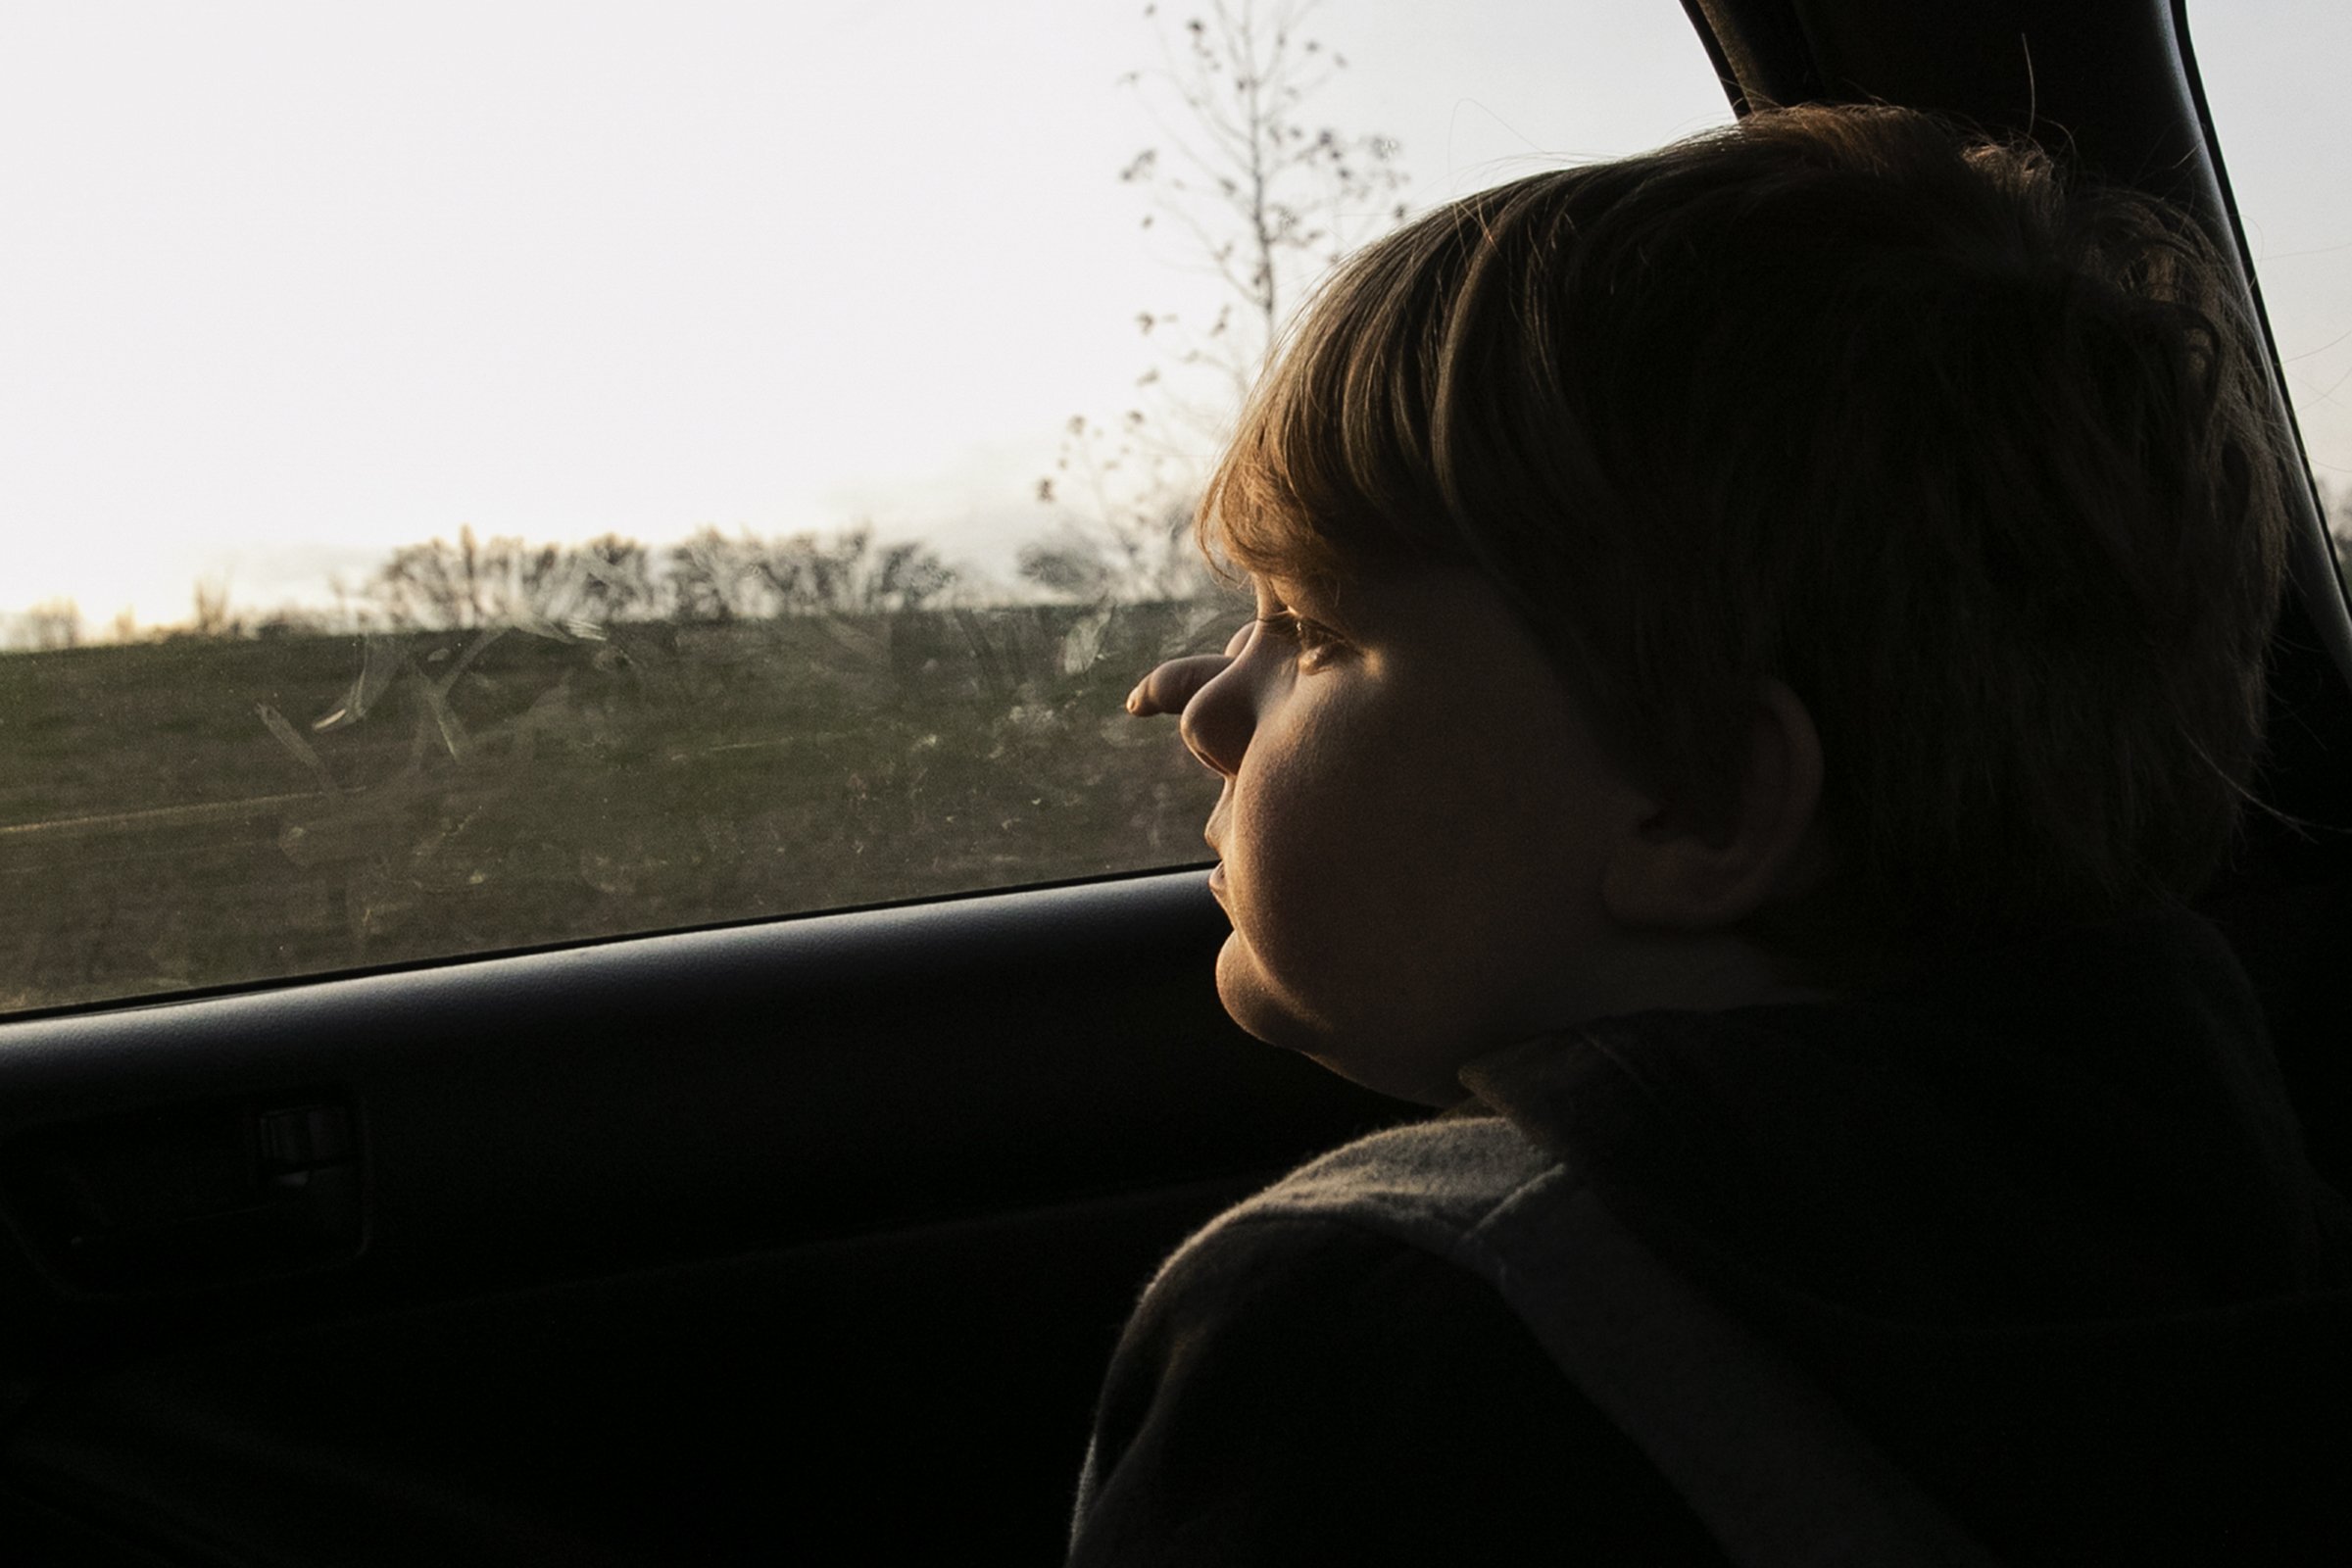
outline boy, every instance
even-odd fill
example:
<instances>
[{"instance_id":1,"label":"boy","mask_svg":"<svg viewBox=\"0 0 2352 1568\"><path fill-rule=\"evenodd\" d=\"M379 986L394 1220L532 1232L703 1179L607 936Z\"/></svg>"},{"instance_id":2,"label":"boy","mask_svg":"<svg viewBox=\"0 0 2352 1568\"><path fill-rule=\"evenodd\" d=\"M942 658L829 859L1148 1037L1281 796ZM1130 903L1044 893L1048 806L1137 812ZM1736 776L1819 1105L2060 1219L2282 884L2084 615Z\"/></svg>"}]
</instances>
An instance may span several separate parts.
<instances>
[{"instance_id":1,"label":"boy","mask_svg":"<svg viewBox=\"0 0 2352 1568\"><path fill-rule=\"evenodd\" d=\"M2073 189L2048 161L1895 109L1803 109L1616 163L1536 176L1451 205L1367 250L1317 300L1259 390L1201 508L1202 539L1252 575L1259 612L1220 657L1163 664L1129 699L1137 713L1180 712L1184 743L1226 783L1206 830L1232 933L1216 964L1220 998L1247 1030L1381 1091L1453 1110L1329 1154L1212 1223L1163 1267L1129 1323L1106 1378L1072 1532L1073 1563L2286 1561L2351 1545L2343 1486L2352 1229L2306 1164L2243 973L2185 901L2227 857L2259 746L2263 654L2280 588L2279 435L2227 270L2191 224L2138 196Z\"/></svg>"}]
</instances>

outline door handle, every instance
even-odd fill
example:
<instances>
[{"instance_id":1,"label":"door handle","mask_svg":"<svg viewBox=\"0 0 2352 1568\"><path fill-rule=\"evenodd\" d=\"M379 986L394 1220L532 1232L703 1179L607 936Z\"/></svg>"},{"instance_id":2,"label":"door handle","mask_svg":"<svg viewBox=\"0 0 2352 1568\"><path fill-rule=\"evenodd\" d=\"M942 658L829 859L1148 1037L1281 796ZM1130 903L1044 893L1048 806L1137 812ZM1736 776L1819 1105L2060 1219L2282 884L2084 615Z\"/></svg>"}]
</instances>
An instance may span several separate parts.
<instances>
[{"instance_id":1,"label":"door handle","mask_svg":"<svg viewBox=\"0 0 2352 1568\"><path fill-rule=\"evenodd\" d=\"M13 1143L0 1166L0 1190L12 1218L53 1270L76 1286L117 1291L206 1284L310 1267L357 1255L362 1240L362 1161L351 1105L337 1095L316 1093L175 1106L34 1131Z\"/></svg>"}]
</instances>

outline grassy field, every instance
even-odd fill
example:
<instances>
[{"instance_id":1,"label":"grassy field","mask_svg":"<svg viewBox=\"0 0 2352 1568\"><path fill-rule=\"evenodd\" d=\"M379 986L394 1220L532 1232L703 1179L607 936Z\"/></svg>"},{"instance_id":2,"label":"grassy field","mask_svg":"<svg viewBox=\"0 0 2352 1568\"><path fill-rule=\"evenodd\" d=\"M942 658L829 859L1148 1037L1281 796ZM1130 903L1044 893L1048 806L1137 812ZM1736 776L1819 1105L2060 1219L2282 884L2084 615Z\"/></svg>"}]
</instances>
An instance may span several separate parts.
<instances>
[{"instance_id":1,"label":"grassy field","mask_svg":"<svg viewBox=\"0 0 2352 1568\"><path fill-rule=\"evenodd\" d=\"M1104 613L1053 606L700 624L623 623L589 641L512 631L169 642L0 656L0 887L14 915L0 931L0 1009L26 1008L1041 881L1196 859L1215 782L1181 752L1171 725L1131 720L1120 701L1144 667L1177 651L1215 651L1240 613L1233 606L1152 605Z\"/></svg>"}]
</instances>

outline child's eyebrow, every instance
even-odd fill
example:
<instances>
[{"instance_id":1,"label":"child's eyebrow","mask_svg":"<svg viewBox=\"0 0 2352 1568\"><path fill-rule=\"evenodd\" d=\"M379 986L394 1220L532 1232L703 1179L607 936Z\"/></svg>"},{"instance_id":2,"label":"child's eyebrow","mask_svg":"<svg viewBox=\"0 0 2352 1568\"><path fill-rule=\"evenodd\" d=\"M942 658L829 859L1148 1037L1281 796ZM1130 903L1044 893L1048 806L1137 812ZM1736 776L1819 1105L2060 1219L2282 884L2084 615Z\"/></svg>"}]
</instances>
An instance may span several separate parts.
<instances>
[{"instance_id":1,"label":"child's eyebrow","mask_svg":"<svg viewBox=\"0 0 2352 1568\"><path fill-rule=\"evenodd\" d=\"M1264 596L1283 606L1295 608L1301 604L1323 604L1329 597L1313 584L1301 579L1287 579L1268 572L1254 576L1253 581Z\"/></svg>"},{"instance_id":2,"label":"child's eyebrow","mask_svg":"<svg viewBox=\"0 0 2352 1568\"><path fill-rule=\"evenodd\" d=\"M1261 578L1274 603L1290 613L1342 630L1348 628L1349 616L1340 602L1341 595L1336 585L1302 581L1286 582L1272 577Z\"/></svg>"}]
</instances>

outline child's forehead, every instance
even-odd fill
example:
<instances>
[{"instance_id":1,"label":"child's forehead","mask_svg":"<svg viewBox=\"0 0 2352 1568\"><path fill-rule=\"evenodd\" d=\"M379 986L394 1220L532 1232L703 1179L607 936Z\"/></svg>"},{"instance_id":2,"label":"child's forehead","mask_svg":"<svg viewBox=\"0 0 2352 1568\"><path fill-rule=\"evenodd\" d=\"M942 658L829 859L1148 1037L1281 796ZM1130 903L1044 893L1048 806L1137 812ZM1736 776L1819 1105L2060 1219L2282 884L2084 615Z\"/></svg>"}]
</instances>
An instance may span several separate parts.
<instances>
[{"instance_id":1,"label":"child's forehead","mask_svg":"<svg viewBox=\"0 0 2352 1568\"><path fill-rule=\"evenodd\" d=\"M1411 566L1371 567L1340 573L1286 572L1279 569L1250 573L1250 581L1260 605L1289 610L1345 625L1352 621L1394 621L1440 616L1460 606L1466 594L1501 602L1489 579L1475 569L1450 564L1423 563Z\"/></svg>"},{"instance_id":2,"label":"child's forehead","mask_svg":"<svg viewBox=\"0 0 2352 1568\"><path fill-rule=\"evenodd\" d=\"M1259 604L1337 617L1350 602L1361 605L1369 593L1372 597L1407 600L1427 591L1425 583L1417 590L1410 573L1320 572L1276 566L1249 572L1249 585Z\"/></svg>"}]
</instances>

